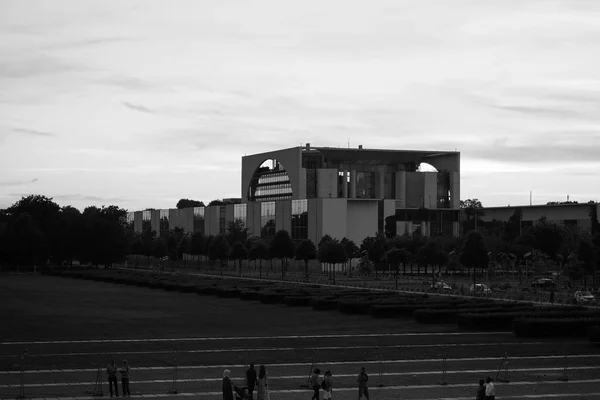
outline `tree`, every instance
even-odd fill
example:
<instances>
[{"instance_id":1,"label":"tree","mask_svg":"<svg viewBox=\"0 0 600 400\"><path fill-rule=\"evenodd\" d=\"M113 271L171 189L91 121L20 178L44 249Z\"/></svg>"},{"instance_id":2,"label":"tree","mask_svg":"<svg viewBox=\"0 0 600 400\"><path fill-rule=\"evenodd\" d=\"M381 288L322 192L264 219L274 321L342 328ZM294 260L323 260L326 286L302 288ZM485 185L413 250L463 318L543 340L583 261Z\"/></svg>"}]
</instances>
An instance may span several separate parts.
<instances>
[{"instance_id":1,"label":"tree","mask_svg":"<svg viewBox=\"0 0 600 400\"><path fill-rule=\"evenodd\" d=\"M471 231L467 236L460 251L459 260L465 267L473 270L473 283L476 284L476 269L487 267L489 260L489 253L483 237L478 231Z\"/></svg>"},{"instance_id":2,"label":"tree","mask_svg":"<svg viewBox=\"0 0 600 400\"><path fill-rule=\"evenodd\" d=\"M376 236L374 241L371 246L368 250L368 255L369 259L375 264L375 273L377 278L377 266L382 262L388 247L387 241L384 235L379 232Z\"/></svg>"},{"instance_id":3,"label":"tree","mask_svg":"<svg viewBox=\"0 0 600 400\"><path fill-rule=\"evenodd\" d=\"M181 209L193 207L204 207L204 203L201 201L194 200L183 198L177 202L176 207L177 209Z\"/></svg>"},{"instance_id":4,"label":"tree","mask_svg":"<svg viewBox=\"0 0 600 400\"><path fill-rule=\"evenodd\" d=\"M477 226L479 221L479 216L483 214L483 207L481 202L477 199L468 199L466 200L460 200L460 207L463 212L467 217L467 220L463 226L463 232L467 232L467 231L472 229L477 230Z\"/></svg>"},{"instance_id":5,"label":"tree","mask_svg":"<svg viewBox=\"0 0 600 400\"><path fill-rule=\"evenodd\" d=\"M221 268L221 273L222 275L222 270L224 266L224 261L228 258L230 246L226 238L222 235L216 235L210 243L209 252L209 256L211 260L219 260Z\"/></svg>"},{"instance_id":6,"label":"tree","mask_svg":"<svg viewBox=\"0 0 600 400\"><path fill-rule=\"evenodd\" d=\"M285 266L288 258L293 258L294 254L294 243L290 236L288 232L284 230L278 230L275 234L269 245L269 254L274 258L281 259L282 273L282 279L284 279L285 270Z\"/></svg>"},{"instance_id":7,"label":"tree","mask_svg":"<svg viewBox=\"0 0 600 400\"><path fill-rule=\"evenodd\" d=\"M156 259L161 260L164 258L168 256L168 247L167 243L165 239L158 237L154 243L153 255Z\"/></svg>"},{"instance_id":8,"label":"tree","mask_svg":"<svg viewBox=\"0 0 600 400\"><path fill-rule=\"evenodd\" d=\"M579 244L576 255L583 273L584 281L584 288L587 289L587 275L593 273L595 270L597 259L598 251L589 237L584 237L580 239Z\"/></svg>"},{"instance_id":9,"label":"tree","mask_svg":"<svg viewBox=\"0 0 600 400\"><path fill-rule=\"evenodd\" d=\"M340 241L340 242L344 248L348 259L349 260L360 257L360 251L357 245L352 240L345 237Z\"/></svg>"},{"instance_id":10,"label":"tree","mask_svg":"<svg viewBox=\"0 0 600 400\"><path fill-rule=\"evenodd\" d=\"M546 217L541 217L532 230L533 238L533 247L549 255L554 260L556 260L556 255L560 253L561 248L563 244L564 232L564 228L554 223L547 221Z\"/></svg>"},{"instance_id":11,"label":"tree","mask_svg":"<svg viewBox=\"0 0 600 400\"><path fill-rule=\"evenodd\" d=\"M230 250L229 257L230 259L239 261L239 274L241 277L242 265L242 260L248 259L249 252L245 245L242 242L238 241L233 244Z\"/></svg>"},{"instance_id":12,"label":"tree","mask_svg":"<svg viewBox=\"0 0 600 400\"><path fill-rule=\"evenodd\" d=\"M385 253L385 258L389 264L390 263L394 268L395 282L395 289L398 290L398 277L399 265L402 261L401 260L402 254L401 256L402 251L406 251L407 250L396 248L392 248Z\"/></svg>"},{"instance_id":13,"label":"tree","mask_svg":"<svg viewBox=\"0 0 600 400\"><path fill-rule=\"evenodd\" d=\"M591 227L591 234L594 235L597 233L600 233L600 224L598 220L598 203L591 201L587 204L590 204L590 214L589 212Z\"/></svg>"},{"instance_id":14,"label":"tree","mask_svg":"<svg viewBox=\"0 0 600 400\"><path fill-rule=\"evenodd\" d=\"M181 259L183 251L182 250L181 243L185 235L183 228L176 227L169 230L167 238L168 254L170 261L176 261Z\"/></svg>"},{"instance_id":15,"label":"tree","mask_svg":"<svg viewBox=\"0 0 600 400\"><path fill-rule=\"evenodd\" d=\"M320 262L330 265L340 264L346 262L348 258L344 246L336 239L333 239L324 241L318 250L318 258ZM333 280L335 284L335 271L333 271ZM333 268L330 268L330 277L331 277Z\"/></svg>"},{"instance_id":16,"label":"tree","mask_svg":"<svg viewBox=\"0 0 600 400\"><path fill-rule=\"evenodd\" d=\"M513 214L504 225L504 232L503 236L505 240L509 242L513 242L520 237L521 233L521 225L523 216L521 208L516 208Z\"/></svg>"},{"instance_id":17,"label":"tree","mask_svg":"<svg viewBox=\"0 0 600 400\"><path fill-rule=\"evenodd\" d=\"M104 206L100 208L92 206L85 209L82 215L84 223L84 233L82 251L82 258L96 265L100 264L110 267L113 263L123 261L130 252L131 247L134 237L126 222L127 211L116 206Z\"/></svg>"},{"instance_id":18,"label":"tree","mask_svg":"<svg viewBox=\"0 0 600 400\"><path fill-rule=\"evenodd\" d=\"M254 242L249 251L249 260L259 260L259 277L262 277L262 260L268 259L269 253L269 248L267 244L260 240Z\"/></svg>"},{"instance_id":19,"label":"tree","mask_svg":"<svg viewBox=\"0 0 600 400\"><path fill-rule=\"evenodd\" d=\"M435 267L437 266L439 271L440 267L448 262L449 258L448 254L444 249L442 245L438 241L430 239L426 244L427 245L421 247L417 253L416 257L419 263L425 266L430 265L432 270L432 284L435 284Z\"/></svg>"},{"instance_id":20,"label":"tree","mask_svg":"<svg viewBox=\"0 0 600 400\"><path fill-rule=\"evenodd\" d=\"M310 239L306 239L301 242L296 249L295 256L295 260L304 260L305 264L305 276L308 280L308 268L309 260L316 259L317 255L317 251L315 245Z\"/></svg>"},{"instance_id":21,"label":"tree","mask_svg":"<svg viewBox=\"0 0 600 400\"><path fill-rule=\"evenodd\" d=\"M39 228L31 215L26 212L22 212L10 220L0 239L2 245L5 249L3 253L9 263L17 265L24 265L28 266L40 264L44 265L48 259L49 255L49 250L45 235Z\"/></svg>"},{"instance_id":22,"label":"tree","mask_svg":"<svg viewBox=\"0 0 600 400\"><path fill-rule=\"evenodd\" d=\"M248 230L245 226L244 222L240 219L236 219L235 221L230 221L227 223L226 232L225 236L229 243L233 243L240 242L245 245L247 241L249 235Z\"/></svg>"},{"instance_id":23,"label":"tree","mask_svg":"<svg viewBox=\"0 0 600 400\"><path fill-rule=\"evenodd\" d=\"M78 259L81 253L83 232L83 218L81 212L72 206L61 207L58 217L57 229L55 233L57 239L57 245L54 252L54 261L60 263L67 260L72 266L73 259Z\"/></svg>"}]
</instances>

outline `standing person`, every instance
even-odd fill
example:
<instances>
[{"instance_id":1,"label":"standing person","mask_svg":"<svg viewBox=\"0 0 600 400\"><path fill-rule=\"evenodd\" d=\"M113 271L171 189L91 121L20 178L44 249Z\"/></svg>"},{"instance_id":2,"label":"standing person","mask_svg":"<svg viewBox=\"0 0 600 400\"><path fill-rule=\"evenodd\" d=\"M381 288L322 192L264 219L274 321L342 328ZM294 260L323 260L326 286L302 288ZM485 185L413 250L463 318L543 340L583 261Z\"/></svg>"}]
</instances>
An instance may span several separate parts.
<instances>
[{"instance_id":1,"label":"standing person","mask_svg":"<svg viewBox=\"0 0 600 400\"><path fill-rule=\"evenodd\" d=\"M320 395L319 393L321 386L320 387L320 382L319 375L321 371L317 368L311 376L309 380L309 385L313 390L313 395L311 399L312 400L319 400Z\"/></svg>"},{"instance_id":2,"label":"standing person","mask_svg":"<svg viewBox=\"0 0 600 400\"><path fill-rule=\"evenodd\" d=\"M479 386L477 390L476 400L485 400L486 398L485 390L486 392L485 382L482 378L480 381L479 379Z\"/></svg>"},{"instance_id":3,"label":"standing person","mask_svg":"<svg viewBox=\"0 0 600 400\"><path fill-rule=\"evenodd\" d=\"M266 370L265 366L261 365L259 369L258 379L257 392L257 400L270 400L268 388L268 382Z\"/></svg>"},{"instance_id":4,"label":"standing person","mask_svg":"<svg viewBox=\"0 0 600 400\"><path fill-rule=\"evenodd\" d=\"M491 377L488 377L486 381L485 390L485 399L488 400L495 400L495 387L494 385Z\"/></svg>"},{"instance_id":5,"label":"standing person","mask_svg":"<svg viewBox=\"0 0 600 400\"><path fill-rule=\"evenodd\" d=\"M324 400L331 400L332 398L332 389L333 385L332 380L332 374L330 370L329 370L325 372L322 387L324 391Z\"/></svg>"},{"instance_id":6,"label":"standing person","mask_svg":"<svg viewBox=\"0 0 600 400\"><path fill-rule=\"evenodd\" d=\"M127 360L123 360L123 365L119 372L121 373L121 377L122 387L123 397L128 396L126 397L130 397L129 378L130 368Z\"/></svg>"},{"instance_id":7,"label":"standing person","mask_svg":"<svg viewBox=\"0 0 600 400\"><path fill-rule=\"evenodd\" d=\"M361 370L357 378L359 392L358 393L358 400L362 400L361 399L364 394L364 397L368 400L369 400L368 386L367 385L368 380L368 376L365 370L365 367L361 367Z\"/></svg>"},{"instance_id":8,"label":"standing person","mask_svg":"<svg viewBox=\"0 0 600 400\"><path fill-rule=\"evenodd\" d=\"M250 364L250 368L246 371L246 385L248 389L249 393L250 399L253 399L253 392L256 384L257 378L257 374L255 369L254 368L254 364Z\"/></svg>"},{"instance_id":9,"label":"standing person","mask_svg":"<svg viewBox=\"0 0 600 400\"><path fill-rule=\"evenodd\" d=\"M223 373L223 381L222 386L223 400L234 400L233 389L232 380L231 382L230 374L230 370L226 369L225 369Z\"/></svg>"},{"instance_id":10,"label":"standing person","mask_svg":"<svg viewBox=\"0 0 600 400\"><path fill-rule=\"evenodd\" d=\"M106 370L108 378L110 394L110 397L113 397L113 384L114 386L114 390L116 397L119 397L118 390L117 367L114 359L112 359Z\"/></svg>"}]
</instances>

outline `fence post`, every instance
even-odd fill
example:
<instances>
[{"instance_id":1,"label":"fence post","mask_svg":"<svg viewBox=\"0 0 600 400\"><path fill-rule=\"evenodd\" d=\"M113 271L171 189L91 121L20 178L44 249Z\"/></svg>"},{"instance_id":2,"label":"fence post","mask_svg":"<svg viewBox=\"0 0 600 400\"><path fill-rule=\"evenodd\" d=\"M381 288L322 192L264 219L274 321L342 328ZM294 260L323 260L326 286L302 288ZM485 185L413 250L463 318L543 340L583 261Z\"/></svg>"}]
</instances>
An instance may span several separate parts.
<instances>
[{"instance_id":1,"label":"fence post","mask_svg":"<svg viewBox=\"0 0 600 400\"><path fill-rule=\"evenodd\" d=\"M503 358L499 367L496 377L497 382L507 383L509 382L508 375L508 368L509 362L506 351L505 350ZM502 369L504 372L503 376L502 374Z\"/></svg>"},{"instance_id":2,"label":"fence post","mask_svg":"<svg viewBox=\"0 0 600 400\"><path fill-rule=\"evenodd\" d=\"M308 373L306 384L304 384L300 385L300 388L307 388L311 389L310 386L310 378L313 372L313 368L315 367L316 363L316 350L313 350L313 353L311 365L309 371L309 375Z\"/></svg>"},{"instance_id":3,"label":"fence post","mask_svg":"<svg viewBox=\"0 0 600 400\"><path fill-rule=\"evenodd\" d=\"M21 370L20 373L20 384L19 395L15 398L20 399L25 399L25 390L24 383L25 379L24 374L24 362L27 351L27 347L21 354L20 359L21 360L20 365Z\"/></svg>"},{"instance_id":4,"label":"fence post","mask_svg":"<svg viewBox=\"0 0 600 400\"><path fill-rule=\"evenodd\" d=\"M444 350L442 362L442 376L441 380L440 385L445 386L447 385L447 354L446 350Z\"/></svg>"},{"instance_id":5,"label":"fence post","mask_svg":"<svg viewBox=\"0 0 600 400\"><path fill-rule=\"evenodd\" d=\"M176 351L174 351L173 354L173 358L174 362L173 369L172 384L171 388L168 392L168 394L178 394L177 384L178 376L178 366L177 362Z\"/></svg>"}]
</instances>

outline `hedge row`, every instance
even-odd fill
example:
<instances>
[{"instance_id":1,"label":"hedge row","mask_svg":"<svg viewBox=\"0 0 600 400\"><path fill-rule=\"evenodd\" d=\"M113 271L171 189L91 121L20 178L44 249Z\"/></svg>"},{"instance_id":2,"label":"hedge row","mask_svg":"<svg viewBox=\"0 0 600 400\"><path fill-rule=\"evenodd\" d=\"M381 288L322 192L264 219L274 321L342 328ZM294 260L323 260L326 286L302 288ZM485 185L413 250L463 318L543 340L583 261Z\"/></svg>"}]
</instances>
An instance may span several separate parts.
<instances>
[{"instance_id":1,"label":"hedge row","mask_svg":"<svg viewBox=\"0 0 600 400\"><path fill-rule=\"evenodd\" d=\"M522 317L513 320L513 331L516 337L554 337L559 336L564 337L594 335L592 328L600 324L600 317L586 318L528 318ZM599 336L595 336L597 341ZM598 335L597 330L594 334Z\"/></svg>"},{"instance_id":2,"label":"hedge row","mask_svg":"<svg viewBox=\"0 0 600 400\"><path fill-rule=\"evenodd\" d=\"M596 311L584 311L565 309L562 310L552 309L547 310L517 311L490 313L461 313L457 314L456 320L459 327L482 329L511 329L513 326L513 321L520 318L533 319L564 319L590 317L600 317L600 312Z\"/></svg>"}]
</instances>

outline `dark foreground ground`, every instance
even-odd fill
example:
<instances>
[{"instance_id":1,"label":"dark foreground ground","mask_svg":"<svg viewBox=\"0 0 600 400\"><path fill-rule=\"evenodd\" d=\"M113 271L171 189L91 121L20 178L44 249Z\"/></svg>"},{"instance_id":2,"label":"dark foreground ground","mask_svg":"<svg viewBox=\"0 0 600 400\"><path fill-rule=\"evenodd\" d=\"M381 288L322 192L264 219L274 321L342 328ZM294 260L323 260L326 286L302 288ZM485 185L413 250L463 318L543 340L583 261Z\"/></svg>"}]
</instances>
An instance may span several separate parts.
<instances>
[{"instance_id":1,"label":"dark foreground ground","mask_svg":"<svg viewBox=\"0 0 600 400\"><path fill-rule=\"evenodd\" d=\"M223 368L231 369L236 383L241 384L245 365L250 362L268 365L272 399L310 399L310 393L302 387L311 366L333 370L337 399L355 398L355 375L363 364L371 375L372 399L472 399L477 379L488 376L496 377L503 355L508 355L508 383L498 383L498 399L536 398L600 399L600 350L586 342L523 340L514 338L510 332L459 332L454 325L421 325L410 319L376 319L361 315L345 315L335 311L323 311L254 302L47 276L4 276L0 281L0 398L14 398L19 391L20 366L24 366L26 395L33 398L87 398L85 393L93 390L98 367L104 368L113 357L119 361L126 358L132 366L132 391L134 396L164 398L173 384L173 366L177 364L177 390L200 398L220 398L218 391ZM440 385L445 364L447 386ZM19 356L25 348L28 352L22 361ZM569 381L563 382L566 367ZM103 390L105 397L109 388L104 383Z\"/></svg>"}]
</instances>

